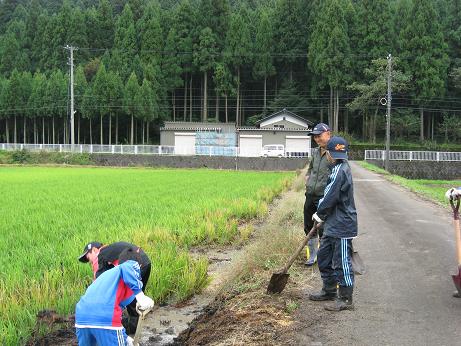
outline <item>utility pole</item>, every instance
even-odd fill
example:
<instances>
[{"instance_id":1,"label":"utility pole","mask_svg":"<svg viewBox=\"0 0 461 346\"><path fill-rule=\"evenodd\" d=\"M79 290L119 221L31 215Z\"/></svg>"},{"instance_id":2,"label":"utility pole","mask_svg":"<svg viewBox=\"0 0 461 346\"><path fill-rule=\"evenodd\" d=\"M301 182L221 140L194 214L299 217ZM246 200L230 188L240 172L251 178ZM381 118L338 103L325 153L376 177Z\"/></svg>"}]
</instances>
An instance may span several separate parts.
<instances>
[{"instance_id":1,"label":"utility pole","mask_svg":"<svg viewBox=\"0 0 461 346\"><path fill-rule=\"evenodd\" d=\"M387 58L388 62L388 66L387 89L387 98L386 131L386 149L385 166L385 170L389 172L389 166L390 144L390 128L391 106L392 97L391 92L391 84L392 62L392 57L390 53Z\"/></svg>"},{"instance_id":2,"label":"utility pole","mask_svg":"<svg viewBox=\"0 0 461 346\"><path fill-rule=\"evenodd\" d=\"M75 115L74 106L74 85L73 66L74 68L73 59L73 51L78 49L77 48L72 46L66 45L67 46L63 48L70 51L70 56L69 60L70 70L70 96L71 100L70 123L70 129L72 150L75 143L74 118L74 113Z\"/></svg>"}]
</instances>

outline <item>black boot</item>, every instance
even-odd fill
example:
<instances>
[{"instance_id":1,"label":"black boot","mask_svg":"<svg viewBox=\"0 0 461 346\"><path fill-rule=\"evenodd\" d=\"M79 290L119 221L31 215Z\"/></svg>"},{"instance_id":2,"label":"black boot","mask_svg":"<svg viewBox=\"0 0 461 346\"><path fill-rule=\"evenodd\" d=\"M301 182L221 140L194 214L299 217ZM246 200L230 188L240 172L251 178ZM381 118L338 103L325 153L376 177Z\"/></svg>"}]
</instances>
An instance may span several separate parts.
<instances>
[{"instance_id":1,"label":"black boot","mask_svg":"<svg viewBox=\"0 0 461 346\"><path fill-rule=\"evenodd\" d=\"M334 300L337 296L337 291L336 284L332 285L324 285L321 291L315 293L309 294L309 299L315 301L319 301Z\"/></svg>"},{"instance_id":2,"label":"black boot","mask_svg":"<svg viewBox=\"0 0 461 346\"><path fill-rule=\"evenodd\" d=\"M352 300L353 286L340 286L339 288L339 292L338 296L335 300L335 302L327 305L326 304L324 308L329 311L355 310L354 309L354 305Z\"/></svg>"}]
</instances>

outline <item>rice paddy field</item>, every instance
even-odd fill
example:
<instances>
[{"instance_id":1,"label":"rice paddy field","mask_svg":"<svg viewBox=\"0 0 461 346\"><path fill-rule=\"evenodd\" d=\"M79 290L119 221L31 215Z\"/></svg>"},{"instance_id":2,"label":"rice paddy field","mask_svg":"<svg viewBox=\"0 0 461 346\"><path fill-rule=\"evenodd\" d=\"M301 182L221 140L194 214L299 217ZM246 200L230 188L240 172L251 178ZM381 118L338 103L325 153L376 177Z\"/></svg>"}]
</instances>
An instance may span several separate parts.
<instances>
[{"instance_id":1,"label":"rice paddy field","mask_svg":"<svg viewBox=\"0 0 461 346\"><path fill-rule=\"evenodd\" d=\"M146 292L158 302L183 299L201 290L208 283L206 259L193 259L187 251L191 246L228 243L240 240L238 225L242 221L266 214L269 203L291 183L294 173L259 172L243 172L208 170L133 169L0 166L0 238L0 345L24 345L35 326L35 314L42 309L54 309L61 313L73 313L76 302L91 282L91 267L76 260L87 242L96 240L105 243L123 240L137 244L147 252L154 264Z\"/></svg>"}]
</instances>

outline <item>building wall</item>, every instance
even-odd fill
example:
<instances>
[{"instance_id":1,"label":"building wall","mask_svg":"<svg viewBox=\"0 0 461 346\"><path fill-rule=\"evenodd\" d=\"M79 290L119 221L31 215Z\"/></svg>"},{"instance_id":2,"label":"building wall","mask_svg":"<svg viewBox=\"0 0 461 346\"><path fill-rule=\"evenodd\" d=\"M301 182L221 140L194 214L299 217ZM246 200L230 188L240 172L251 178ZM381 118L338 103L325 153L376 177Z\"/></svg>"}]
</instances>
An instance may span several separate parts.
<instances>
[{"instance_id":1,"label":"building wall","mask_svg":"<svg viewBox=\"0 0 461 346\"><path fill-rule=\"evenodd\" d=\"M281 144L286 145L286 136L298 136L307 135L307 131L303 132L293 131L250 131L240 130L238 134L251 135L262 135L262 145L275 144Z\"/></svg>"}]
</instances>

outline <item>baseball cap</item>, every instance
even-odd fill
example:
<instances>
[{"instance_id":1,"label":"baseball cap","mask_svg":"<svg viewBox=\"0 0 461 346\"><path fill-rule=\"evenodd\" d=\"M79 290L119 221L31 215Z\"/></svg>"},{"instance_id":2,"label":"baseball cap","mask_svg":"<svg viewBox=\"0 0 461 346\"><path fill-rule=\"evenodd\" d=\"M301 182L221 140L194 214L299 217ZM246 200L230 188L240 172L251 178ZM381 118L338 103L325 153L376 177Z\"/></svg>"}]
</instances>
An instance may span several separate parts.
<instances>
[{"instance_id":1,"label":"baseball cap","mask_svg":"<svg viewBox=\"0 0 461 346\"><path fill-rule=\"evenodd\" d=\"M91 242L87 244L86 244L83 250L83 252L78 258L79 261L84 263L88 262L88 259L86 257L87 253L93 249L94 248L98 248L102 247L103 244L99 242Z\"/></svg>"},{"instance_id":2,"label":"baseball cap","mask_svg":"<svg viewBox=\"0 0 461 346\"><path fill-rule=\"evenodd\" d=\"M331 131L330 127L324 123L320 123L316 125L315 126L311 132L312 135L319 135L323 133L324 132Z\"/></svg>"},{"instance_id":3,"label":"baseball cap","mask_svg":"<svg viewBox=\"0 0 461 346\"><path fill-rule=\"evenodd\" d=\"M334 136L332 137L331 137L327 144L327 149L333 159L347 159L348 157L348 145L347 141L343 138L338 136Z\"/></svg>"}]
</instances>

